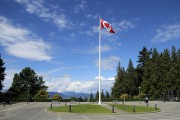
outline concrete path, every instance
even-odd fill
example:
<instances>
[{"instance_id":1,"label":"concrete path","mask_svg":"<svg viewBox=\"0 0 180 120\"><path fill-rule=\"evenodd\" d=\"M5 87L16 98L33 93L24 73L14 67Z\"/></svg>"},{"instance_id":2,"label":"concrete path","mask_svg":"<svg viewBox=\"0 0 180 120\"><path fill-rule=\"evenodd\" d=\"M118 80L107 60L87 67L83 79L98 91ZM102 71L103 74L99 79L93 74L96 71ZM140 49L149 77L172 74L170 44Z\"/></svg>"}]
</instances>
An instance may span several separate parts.
<instances>
[{"instance_id":1,"label":"concrete path","mask_svg":"<svg viewBox=\"0 0 180 120\"><path fill-rule=\"evenodd\" d=\"M162 112L153 113L143 114L121 114L121 111L120 114L84 114L64 113L53 113L46 110L47 107L49 107L50 103L45 103L37 102L31 103L27 105L27 103L19 103L10 107L7 106L7 108L0 106L1 111L0 112L0 120L180 120L180 102L165 102L150 101L149 105L152 106L154 106L155 102L162 110ZM145 103L133 102L127 102L124 104L135 105L146 105ZM60 103L61 106L65 105L65 103ZM107 107L106 104L105 107Z\"/></svg>"}]
</instances>

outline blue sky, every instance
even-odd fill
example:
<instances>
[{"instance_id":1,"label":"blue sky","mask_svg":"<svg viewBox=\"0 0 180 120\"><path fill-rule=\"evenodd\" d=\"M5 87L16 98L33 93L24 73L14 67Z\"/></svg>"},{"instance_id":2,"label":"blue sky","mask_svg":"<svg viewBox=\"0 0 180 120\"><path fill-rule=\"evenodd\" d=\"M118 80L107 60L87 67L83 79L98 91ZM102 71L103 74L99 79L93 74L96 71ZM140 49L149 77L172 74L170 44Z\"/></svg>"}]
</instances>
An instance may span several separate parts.
<instances>
[{"instance_id":1,"label":"blue sky","mask_svg":"<svg viewBox=\"0 0 180 120\"><path fill-rule=\"evenodd\" d=\"M133 61L134 67L136 67L139 52L145 45L148 49L156 47L160 53L162 51L166 48L171 49L172 45L179 49L180 45L180 0L110 0L52 0L0 0L0 53L5 62L6 72L6 78L4 82L4 85L6 89L11 85L14 74L20 72L25 67L32 67L38 75L42 76L49 87L48 91L55 91L62 92L67 91L84 92L89 93L98 91L98 35L99 17L109 22L117 33L111 34L103 29L101 30L102 36L102 89L110 91L110 90L114 82L114 77L116 74L116 68L119 62L126 68L130 59Z\"/></svg>"}]
</instances>

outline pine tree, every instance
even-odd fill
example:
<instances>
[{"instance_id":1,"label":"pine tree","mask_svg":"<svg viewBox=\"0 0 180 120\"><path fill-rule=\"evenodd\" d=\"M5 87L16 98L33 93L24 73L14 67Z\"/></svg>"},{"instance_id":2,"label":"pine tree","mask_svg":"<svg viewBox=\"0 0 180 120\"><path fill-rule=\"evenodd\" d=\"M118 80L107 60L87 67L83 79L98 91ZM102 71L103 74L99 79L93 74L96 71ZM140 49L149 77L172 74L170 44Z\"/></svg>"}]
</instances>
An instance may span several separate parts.
<instances>
[{"instance_id":1,"label":"pine tree","mask_svg":"<svg viewBox=\"0 0 180 120\"><path fill-rule=\"evenodd\" d=\"M99 99L99 91L97 91L96 94L95 99Z\"/></svg>"},{"instance_id":2,"label":"pine tree","mask_svg":"<svg viewBox=\"0 0 180 120\"><path fill-rule=\"evenodd\" d=\"M144 74L143 71L144 66L145 68L145 63L150 59L151 51L147 51L149 50L145 47L143 47L142 51L139 52L138 60L139 59L137 62L139 63L137 66L136 70L138 74L138 81L140 87L142 81L144 81L142 79Z\"/></svg>"},{"instance_id":3,"label":"pine tree","mask_svg":"<svg viewBox=\"0 0 180 120\"><path fill-rule=\"evenodd\" d=\"M134 85L136 85L135 81L136 83L135 78L134 76L135 72L132 61L131 60L130 58L128 65L128 66L126 73L126 77L125 78L126 82L125 80L127 87L127 92L125 92L129 95L133 96L138 94L138 87Z\"/></svg>"},{"instance_id":4,"label":"pine tree","mask_svg":"<svg viewBox=\"0 0 180 120\"><path fill-rule=\"evenodd\" d=\"M106 93L105 99L106 97L106 99L110 98L109 92L107 90Z\"/></svg>"},{"instance_id":5,"label":"pine tree","mask_svg":"<svg viewBox=\"0 0 180 120\"><path fill-rule=\"evenodd\" d=\"M125 73L126 75L125 70L124 68L121 68L120 63L120 61L117 68L117 75L115 77L115 81L114 85L111 89L111 94L113 98L119 98L120 94L121 96L122 94L127 92L127 86L125 80Z\"/></svg>"},{"instance_id":6,"label":"pine tree","mask_svg":"<svg viewBox=\"0 0 180 120\"><path fill-rule=\"evenodd\" d=\"M94 99L92 92L91 92L89 100L90 100L91 103Z\"/></svg>"},{"instance_id":7,"label":"pine tree","mask_svg":"<svg viewBox=\"0 0 180 120\"><path fill-rule=\"evenodd\" d=\"M2 58L1 57L1 53L0 55L0 89L1 91L3 87L4 87L2 82L4 81L5 77L5 71L6 67L5 69L4 65L5 64Z\"/></svg>"},{"instance_id":8,"label":"pine tree","mask_svg":"<svg viewBox=\"0 0 180 120\"><path fill-rule=\"evenodd\" d=\"M102 90L101 94L101 98L104 99L105 97L103 90Z\"/></svg>"}]
</instances>

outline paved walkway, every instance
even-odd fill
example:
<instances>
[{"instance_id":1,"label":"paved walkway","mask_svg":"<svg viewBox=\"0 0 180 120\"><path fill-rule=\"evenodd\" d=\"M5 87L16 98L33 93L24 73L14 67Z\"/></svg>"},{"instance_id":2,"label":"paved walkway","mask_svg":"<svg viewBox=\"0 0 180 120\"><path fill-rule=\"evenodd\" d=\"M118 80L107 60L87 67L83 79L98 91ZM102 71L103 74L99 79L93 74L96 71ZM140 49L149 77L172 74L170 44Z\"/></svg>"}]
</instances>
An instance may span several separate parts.
<instances>
[{"instance_id":1,"label":"paved walkway","mask_svg":"<svg viewBox=\"0 0 180 120\"><path fill-rule=\"evenodd\" d=\"M12 109L19 107L22 107L27 105L27 102L19 102L21 103L10 104L12 105L8 104L5 104L5 107L4 104L0 104L0 112L1 112Z\"/></svg>"},{"instance_id":2,"label":"paved walkway","mask_svg":"<svg viewBox=\"0 0 180 120\"><path fill-rule=\"evenodd\" d=\"M47 111L46 108L49 107L50 103L49 101L48 103L42 102L36 102L28 104L26 102L24 103L20 103L14 104L10 106L6 105L8 106L3 107L3 105L0 105L0 120L180 120L180 116L179 112L180 108L180 102L168 102L154 101L150 101L149 107L150 106L154 106L154 104L157 104L162 110L162 112L153 113L143 114L125 114L121 112L123 111L116 111L116 108L115 111L117 113L113 114L85 114L65 113L55 113ZM144 106L147 105L143 102L127 102L124 104L135 105L140 105ZM61 104L55 103L53 104L65 106L65 103L59 103ZM108 107L108 109L112 109L111 106L109 107L106 105L101 105L104 107ZM87 103L80 103L83 104L89 104Z\"/></svg>"}]
</instances>

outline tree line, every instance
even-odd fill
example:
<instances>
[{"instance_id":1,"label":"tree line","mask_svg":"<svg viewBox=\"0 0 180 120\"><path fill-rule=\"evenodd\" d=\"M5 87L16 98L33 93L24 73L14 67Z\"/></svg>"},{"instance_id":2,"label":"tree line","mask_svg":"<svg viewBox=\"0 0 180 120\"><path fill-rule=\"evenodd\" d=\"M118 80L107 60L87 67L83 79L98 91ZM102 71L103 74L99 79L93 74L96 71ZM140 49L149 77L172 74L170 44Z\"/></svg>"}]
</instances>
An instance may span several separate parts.
<instances>
[{"instance_id":1,"label":"tree line","mask_svg":"<svg viewBox=\"0 0 180 120\"><path fill-rule=\"evenodd\" d=\"M127 93L129 97L136 97L143 93L147 95L153 99L160 99L163 97L167 97L167 94L171 94L169 92L170 90L173 97L179 97L180 87L180 49L176 50L176 49L173 45L170 52L167 48L166 50L165 48L163 52L158 52L156 48L155 48L148 50L145 46L140 52L139 50L138 62L137 60L138 65L134 68L131 58L129 61L127 69L125 71L125 68L121 66L120 61L117 68L117 73L115 77L115 81L114 85L111 89L111 94L113 98L118 98L122 95Z\"/></svg>"}]
</instances>

